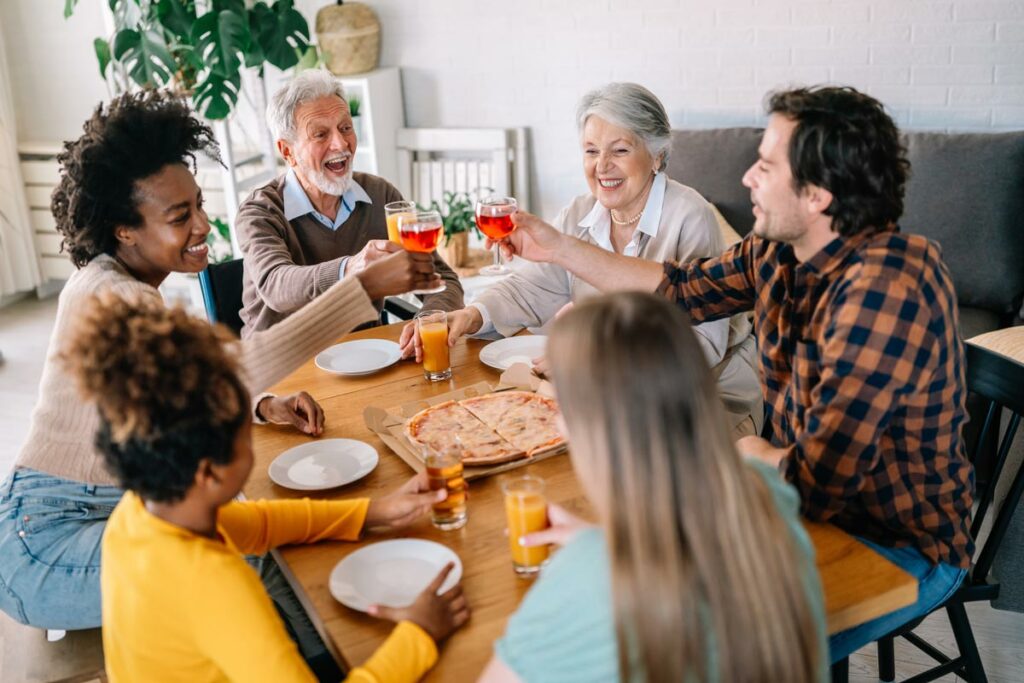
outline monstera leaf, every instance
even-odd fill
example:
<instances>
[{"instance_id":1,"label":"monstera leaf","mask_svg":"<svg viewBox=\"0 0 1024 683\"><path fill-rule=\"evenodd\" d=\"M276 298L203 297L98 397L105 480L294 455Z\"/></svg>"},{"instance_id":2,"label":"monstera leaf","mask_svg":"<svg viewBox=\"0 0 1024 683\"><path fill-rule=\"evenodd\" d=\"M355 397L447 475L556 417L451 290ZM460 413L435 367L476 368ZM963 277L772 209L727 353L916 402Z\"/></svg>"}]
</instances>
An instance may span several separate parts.
<instances>
[{"instance_id":1,"label":"monstera leaf","mask_svg":"<svg viewBox=\"0 0 1024 683\"><path fill-rule=\"evenodd\" d=\"M229 80L233 77L237 77L244 55L250 48L251 39L248 26L243 18L245 13L239 14L229 10L206 13L196 21L192 30L192 40L199 58L203 61L206 70Z\"/></svg>"},{"instance_id":2,"label":"monstera leaf","mask_svg":"<svg viewBox=\"0 0 1024 683\"><path fill-rule=\"evenodd\" d=\"M261 2L257 2L252 9L250 16L252 33L266 60L279 69L285 70L297 64L301 56L306 50L309 43L308 25L300 13L293 8L291 0L278 0L272 8Z\"/></svg>"},{"instance_id":3,"label":"monstera leaf","mask_svg":"<svg viewBox=\"0 0 1024 683\"><path fill-rule=\"evenodd\" d=\"M114 40L113 51L114 58L124 65L133 81L142 86L157 86L167 83L177 68L174 59L160 35L153 31L140 32L133 29L125 29L118 32Z\"/></svg>"},{"instance_id":4,"label":"monstera leaf","mask_svg":"<svg viewBox=\"0 0 1024 683\"><path fill-rule=\"evenodd\" d=\"M195 107L207 118L213 120L224 119L229 115L238 99L241 82L240 76L237 71L233 76L225 77L215 72L209 72L201 82L195 87L192 97Z\"/></svg>"},{"instance_id":5,"label":"monstera leaf","mask_svg":"<svg viewBox=\"0 0 1024 683\"><path fill-rule=\"evenodd\" d=\"M101 76L105 78L107 69L111 61L112 56L109 43L101 38L95 38L93 44L99 67Z\"/></svg>"},{"instance_id":6,"label":"monstera leaf","mask_svg":"<svg viewBox=\"0 0 1024 683\"><path fill-rule=\"evenodd\" d=\"M155 5L155 13L157 21L180 42L190 42L191 28L197 19L194 0L159 0Z\"/></svg>"}]
</instances>

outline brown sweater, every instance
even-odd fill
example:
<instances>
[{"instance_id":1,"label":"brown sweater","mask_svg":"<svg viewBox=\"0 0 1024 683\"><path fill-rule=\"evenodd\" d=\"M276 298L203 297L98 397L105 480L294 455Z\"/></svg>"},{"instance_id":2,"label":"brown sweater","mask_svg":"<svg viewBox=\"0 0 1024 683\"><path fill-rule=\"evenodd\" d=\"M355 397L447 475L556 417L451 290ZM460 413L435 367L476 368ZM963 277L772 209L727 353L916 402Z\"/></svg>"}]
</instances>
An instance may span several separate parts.
<instances>
[{"instance_id":1,"label":"brown sweater","mask_svg":"<svg viewBox=\"0 0 1024 683\"><path fill-rule=\"evenodd\" d=\"M71 276L62 291L28 437L15 464L15 468L31 468L73 481L107 486L116 483L93 444L100 421L95 405L80 399L76 384L56 357L71 332L75 316L89 296L101 290L110 290L123 297L148 297L162 302L158 290L134 278L110 256L101 255ZM318 352L358 325L374 318L375 312L365 291L356 277L349 277L276 329L254 335L237 345L249 393L255 396L285 377Z\"/></svg>"},{"instance_id":2,"label":"brown sweater","mask_svg":"<svg viewBox=\"0 0 1024 683\"><path fill-rule=\"evenodd\" d=\"M331 230L308 214L289 221L285 220L283 194L286 175L282 175L252 193L240 207L235 226L244 256L243 305L240 315L244 325L240 335L244 338L256 331L266 329L279 322L324 292L339 279L339 268L342 258L356 254L372 239L388 239L384 204L403 199L398 190L383 178L358 172L352 176L371 198L372 204L357 202L349 218L336 230ZM435 251L434 258L435 268L447 285L445 291L424 297L424 308L452 311L463 307L463 292L457 276ZM379 311L383 302L377 301L373 303Z\"/></svg>"}]
</instances>

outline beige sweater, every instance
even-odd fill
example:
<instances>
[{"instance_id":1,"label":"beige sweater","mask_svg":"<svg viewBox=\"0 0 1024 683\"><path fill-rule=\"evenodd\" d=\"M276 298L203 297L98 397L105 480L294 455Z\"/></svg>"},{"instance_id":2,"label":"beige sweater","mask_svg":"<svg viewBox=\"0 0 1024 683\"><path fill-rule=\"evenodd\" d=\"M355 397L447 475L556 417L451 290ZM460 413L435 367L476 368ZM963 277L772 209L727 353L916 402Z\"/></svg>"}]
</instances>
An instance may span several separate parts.
<instances>
[{"instance_id":1,"label":"beige sweater","mask_svg":"<svg viewBox=\"0 0 1024 683\"><path fill-rule=\"evenodd\" d=\"M143 296L162 300L157 289L134 278L109 256L101 255L70 277L60 296L57 315L40 386L40 395L33 414L28 438L15 464L15 468L30 468L70 480L99 485L116 484L93 445L99 421L97 410L78 395L75 382L64 371L55 357L71 331L75 313L88 296L102 289L109 289L123 296ZM361 323L376 319L377 313L357 278L348 277L280 324L265 332L255 334L238 344L248 388L253 396L282 379L315 354Z\"/></svg>"}]
</instances>

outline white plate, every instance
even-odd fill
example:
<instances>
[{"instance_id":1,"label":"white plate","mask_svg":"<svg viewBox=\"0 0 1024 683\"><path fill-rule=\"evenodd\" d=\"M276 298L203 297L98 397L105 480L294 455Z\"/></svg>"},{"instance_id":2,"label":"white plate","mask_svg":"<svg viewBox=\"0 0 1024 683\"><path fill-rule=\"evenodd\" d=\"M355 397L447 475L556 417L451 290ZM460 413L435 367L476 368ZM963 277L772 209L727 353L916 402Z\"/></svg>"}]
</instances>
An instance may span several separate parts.
<instances>
[{"instance_id":1,"label":"white plate","mask_svg":"<svg viewBox=\"0 0 1024 683\"><path fill-rule=\"evenodd\" d=\"M325 439L306 443L283 452L269 466L269 475L272 481L286 488L309 491L330 489L356 481L371 472L378 464L378 452L366 442L350 439Z\"/></svg>"},{"instance_id":2,"label":"white plate","mask_svg":"<svg viewBox=\"0 0 1024 683\"><path fill-rule=\"evenodd\" d=\"M462 565L458 556L450 549L436 542L418 539L396 539L371 544L352 553L338 563L330 573L329 588L333 598L350 608L365 612L370 604L377 604L398 608L411 605L448 562L455 562L454 567L439 591L443 593L456 585L462 576Z\"/></svg>"},{"instance_id":3,"label":"white plate","mask_svg":"<svg viewBox=\"0 0 1024 683\"><path fill-rule=\"evenodd\" d=\"M547 337L542 335L525 335L502 339L486 345L481 351L479 357L480 361L489 366L502 371L506 370L515 363L522 362L532 367L532 360L545 354Z\"/></svg>"},{"instance_id":4,"label":"white plate","mask_svg":"<svg viewBox=\"0 0 1024 683\"><path fill-rule=\"evenodd\" d=\"M400 346L395 342L377 339L366 339L353 341L335 345L323 351L315 357L315 364L318 368L331 373L350 376L366 375L391 366L399 360L401 355Z\"/></svg>"}]
</instances>

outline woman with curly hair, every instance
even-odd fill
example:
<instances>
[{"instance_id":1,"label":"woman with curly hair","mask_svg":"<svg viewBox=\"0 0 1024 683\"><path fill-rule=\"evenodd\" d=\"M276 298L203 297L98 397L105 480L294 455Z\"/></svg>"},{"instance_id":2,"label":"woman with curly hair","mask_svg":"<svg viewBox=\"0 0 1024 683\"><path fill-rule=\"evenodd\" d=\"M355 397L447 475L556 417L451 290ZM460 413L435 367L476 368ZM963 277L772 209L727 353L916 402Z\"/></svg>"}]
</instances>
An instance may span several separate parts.
<instances>
[{"instance_id":1,"label":"woman with curly hair","mask_svg":"<svg viewBox=\"0 0 1024 683\"><path fill-rule=\"evenodd\" d=\"M108 290L85 301L60 359L86 399L98 405L99 427L95 444L119 483L127 490L110 517L103 540L101 580L106 668L113 681L311 681L314 675L298 652L260 582L239 553L264 554L279 545L357 539L365 528L398 528L423 515L440 492L412 497L402 490L382 499L235 501L253 466L249 394L239 376L240 367L226 327L213 327L178 308L168 309L152 298L123 299ZM391 636L364 665L350 672L349 681L417 681L437 659L436 644L469 619L468 607L459 585L440 595L436 594L454 565L449 564L411 606L401 609L371 608L371 612L400 623ZM410 481L414 487L426 483L424 473Z\"/></svg>"},{"instance_id":2,"label":"woman with curly hair","mask_svg":"<svg viewBox=\"0 0 1024 683\"><path fill-rule=\"evenodd\" d=\"M196 153L219 159L211 130L194 118L184 102L163 92L127 94L96 110L77 140L66 143L59 158L63 176L53 196L52 208L65 248L78 268L62 291L28 439L17 459L13 473L0 486L0 608L19 622L43 628L76 629L100 625L100 541L107 519L123 494L93 444L99 421L95 407L80 400L68 375L53 360L86 296L104 290L163 303L157 288L170 272L196 273L207 266L206 236L211 229L193 173ZM403 250L342 281L280 325L235 346L247 393L253 397L253 421L291 423L313 436L322 432L323 412L307 393L280 398L260 393L351 329L378 316L370 300L397 293L389 283L405 281L411 289L430 277L432 266Z\"/></svg>"}]
</instances>

